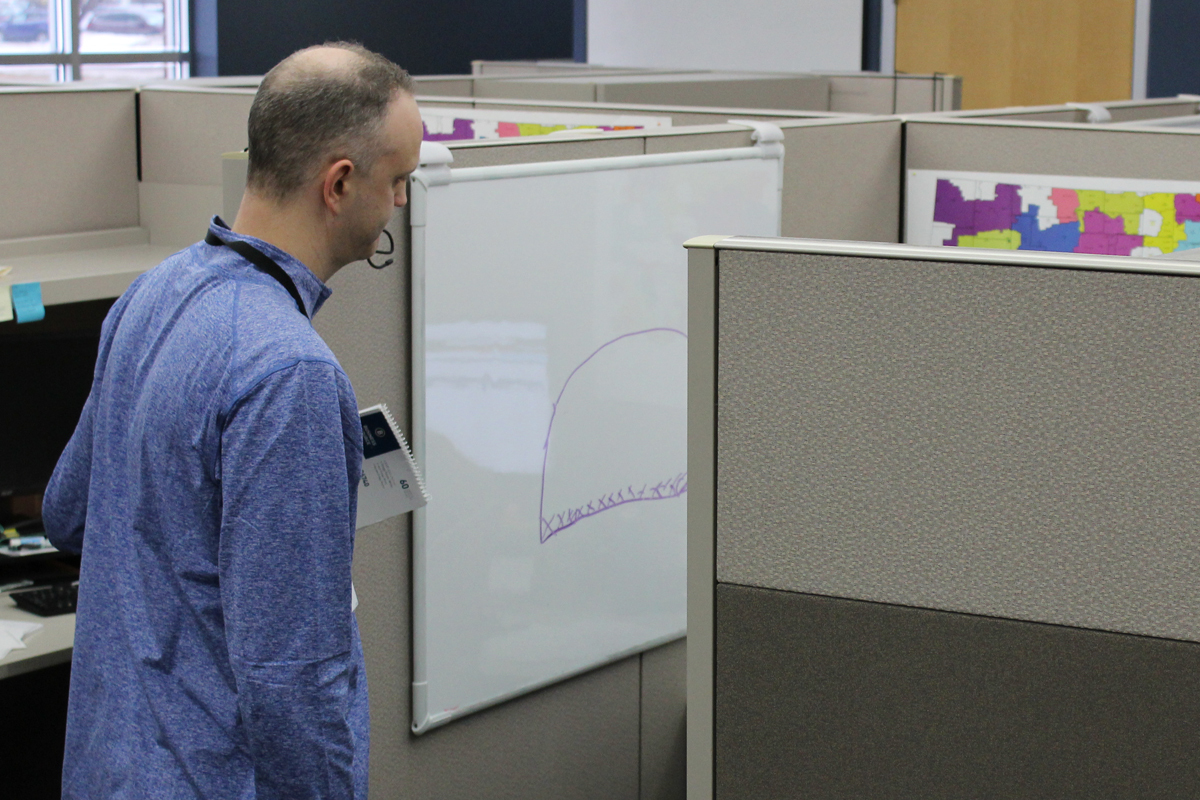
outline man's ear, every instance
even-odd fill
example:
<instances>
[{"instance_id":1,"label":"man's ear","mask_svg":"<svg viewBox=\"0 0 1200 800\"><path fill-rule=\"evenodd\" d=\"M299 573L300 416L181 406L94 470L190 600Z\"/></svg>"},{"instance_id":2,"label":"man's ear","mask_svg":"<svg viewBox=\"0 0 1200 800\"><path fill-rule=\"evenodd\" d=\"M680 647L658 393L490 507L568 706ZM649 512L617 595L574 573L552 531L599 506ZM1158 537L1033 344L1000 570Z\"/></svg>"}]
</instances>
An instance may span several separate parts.
<instances>
[{"instance_id":1,"label":"man's ear","mask_svg":"<svg viewBox=\"0 0 1200 800\"><path fill-rule=\"evenodd\" d=\"M327 209L335 215L340 213L344 205L348 193L347 180L356 169L353 163L348 159L343 158L329 165L324 174L322 199Z\"/></svg>"}]
</instances>

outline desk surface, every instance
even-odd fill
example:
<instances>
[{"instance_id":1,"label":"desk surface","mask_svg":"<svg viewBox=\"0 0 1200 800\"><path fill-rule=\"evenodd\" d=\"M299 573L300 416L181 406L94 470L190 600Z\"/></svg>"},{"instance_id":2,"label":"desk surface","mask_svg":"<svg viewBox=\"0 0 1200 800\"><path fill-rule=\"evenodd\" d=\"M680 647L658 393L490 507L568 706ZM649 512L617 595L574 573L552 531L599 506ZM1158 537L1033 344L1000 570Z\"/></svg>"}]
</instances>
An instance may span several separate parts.
<instances>
[{"instance_id":1,"label":"desk surface","mask_svg":"<svg viewBox=\"0 0 1200 800\"><path fill-rule=\"evenodd\" d=\"M0 619L17 620L42 623L43 628L25 637L26 648L13 651L0 660L0 679L6 678L68 661L72 658L75 618L75 613L50 617L40 617L19 609L8 595L0 595Z\"/></svg>"}]
</instances>

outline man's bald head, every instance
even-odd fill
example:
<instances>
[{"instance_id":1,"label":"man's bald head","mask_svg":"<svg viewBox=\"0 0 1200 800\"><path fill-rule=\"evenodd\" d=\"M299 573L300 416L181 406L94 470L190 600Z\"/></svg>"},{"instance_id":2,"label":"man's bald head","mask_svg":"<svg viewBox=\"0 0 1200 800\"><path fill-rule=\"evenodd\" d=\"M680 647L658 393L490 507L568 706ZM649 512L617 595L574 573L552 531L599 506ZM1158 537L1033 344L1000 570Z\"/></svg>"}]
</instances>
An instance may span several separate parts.
<instances>
[{"instance_id":1,"label":"man's bald head","mask_svg":"<svg viewBox=\"0 0 1200 800\"><path fill-rule=\"evenodd\" d=\"M248 127L249 149L248 187L275 200L285 200L305 185L330 159L347 158L368 173L380 154L380 129L391 102L399 93L414 94L414 81L408 73L384 57L355 44L337 42L301 50L286 58L265 75L251 108Z\"/></svg>"}]
</instances>

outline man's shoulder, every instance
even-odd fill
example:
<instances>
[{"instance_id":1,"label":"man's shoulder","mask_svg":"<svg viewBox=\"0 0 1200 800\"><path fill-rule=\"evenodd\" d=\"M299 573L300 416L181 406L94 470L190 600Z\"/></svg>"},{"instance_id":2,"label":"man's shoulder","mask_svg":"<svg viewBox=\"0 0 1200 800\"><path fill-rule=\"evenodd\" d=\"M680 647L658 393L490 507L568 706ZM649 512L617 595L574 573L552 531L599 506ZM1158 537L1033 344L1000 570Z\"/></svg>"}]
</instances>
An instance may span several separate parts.
<instances>
[{"instance_id":1,"label":"man's shoulder","mask_svg":"<svg viewBox=\"0 0 1200 800\"><path fill-rule=\"evenodd\" d=\"M128 293L136 314L165 315L195 339L196 352L224 353L230 388L236 396L268 374L298 363L325 362L341 374L337 359L284 288L275 279L246 265L241 256L226 248L211 248L200 242L170 256L136 281Z\"/></svg>"},{"instance_id":2,"label":"man's shoulder","mask_svg":"<svg viewBox=\"0 0 1200 800\"><path fill-rule=\"evenodd\" d=\"M299 312L286 294L255 284L241 286L236 318L237 340L231 378L231 387L234 397L240 396L268 376L285 371L295 375L302 371L293 368L307 364L326 364L336 375L339 383L347 380L336 357L305 316Z\"/></svg>"}]
</instances>

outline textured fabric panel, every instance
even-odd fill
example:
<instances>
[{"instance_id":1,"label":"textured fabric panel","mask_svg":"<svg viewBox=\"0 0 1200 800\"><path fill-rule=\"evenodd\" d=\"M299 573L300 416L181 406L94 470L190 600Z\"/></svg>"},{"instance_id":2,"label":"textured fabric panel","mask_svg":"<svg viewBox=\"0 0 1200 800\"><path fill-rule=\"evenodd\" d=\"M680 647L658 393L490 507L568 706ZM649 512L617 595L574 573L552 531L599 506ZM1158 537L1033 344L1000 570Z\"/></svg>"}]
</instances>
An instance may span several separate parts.
<instances>
[{"instance_id":1,"label":"textured fabric panel","mask_svg":"<svg viewBox=\"0 0 1200 800\"><path fill-rule=\"evenodd\" d=\"M645 652L641 655L640 800L683 800L686 796L686 685L686 640L682 639Z\"/></svg>"},{"instance_id":2,"label":"textured fabric panel","mask_svg":"<svg viewBox=\"0 0 1200 800\"><path fill-rule=\"evenodd\" d=\"M773 798L904 800L960 800L964 798L1073 798L1195 797L1200 790L1200 726L1200 647L1196 644L835 599L720 584L717 589L716 782L718 800Z\"/></svg>"},{"instance_id":3,"label":"textured fabric panel","mask_svg":"<svg viewBox=\"0 0 1200 800\"><path fill-rule=\"evenodd\" d=\"M792 254L723 251L720 255L718 401L718 578L726 582L1191 640L1200 639L1200 560L1195 532L1200 524L1200 486L1194 477L1200 444L1200 281L1186 277Z\"/></svg>"}]
</instances>

